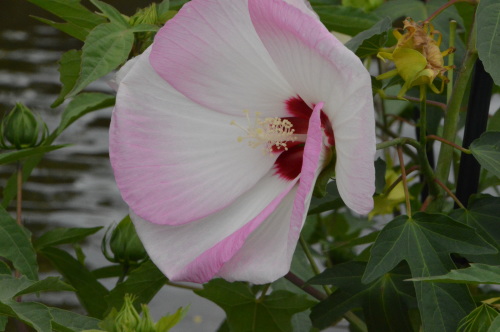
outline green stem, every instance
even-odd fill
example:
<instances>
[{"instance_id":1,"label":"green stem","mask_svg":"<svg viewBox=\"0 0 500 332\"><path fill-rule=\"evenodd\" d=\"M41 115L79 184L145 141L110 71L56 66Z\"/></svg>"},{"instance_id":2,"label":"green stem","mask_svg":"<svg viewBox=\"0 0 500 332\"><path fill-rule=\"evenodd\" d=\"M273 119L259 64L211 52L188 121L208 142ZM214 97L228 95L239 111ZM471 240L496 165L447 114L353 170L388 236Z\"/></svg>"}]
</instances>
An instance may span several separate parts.
<instances>
[{"instance_id":1,"label":"green stem","mask_svg":"<svg viewBox=\"0 0 500 332\"><path fill-rule=\"evenodd\" d=\"M455 20L451 20L449 24L450 30L449 45L450 49L451 47L455 47L456 31L457 23ZM448 104L450 100L452 95L453 85L454 74L454 70L449 70L447 76L448 80L447 87L447 102ZM454 66L455 52L453 52L448 55L448 66Z\"/></svg>"},{"instance_id":2,"label":"green stem","mask_svg":"<svg viewBox=\"0 0 500 332\"><path fill-rule=\"evenodd\" d=\"M468 48L452 92L447 111L445 115L442 136L444 140L454 143L455 141L458 125L459 113L463 98L466 92L468 82L470 78L476 60L478 56L475 47L475 23L470 36ZM453 147L449 145L442 145L440 151L437 164L436 173L436 178L440 180L443 184L447 182L453 158Z\"/></svg>"},{"instance_id":3,"label":"green stem","mask_svg":"<svg viewBox=\"0 0 500 332\"><path fill-rule=\"evenodd\" d=\"M412 213L411 210L410 197L408 189L406 174L406 171L404 162L403 153L401 146L398 146L397 149L398 155L401 171L401 177L404 189L406 205L407 215L411 217Z\"/></svg>"},{"instance_id":4,"label":"green stem","mask_svg":"<svg viewBox=\"0 0 500 332\"><path fill-rule=\"evenodd\" d=\"M257 302L261 302L264 301L266 295L271 285L270 283L264 285L262 290L261 293L261 294L257 300Z\"/></svg>"},{"instance_id":5,"label":"green stem","mask_svg":"<svg viewBox=\"0 0 500 332\"><path fill-rule=\"evenodd\" d=\"M420 131L420 141L421 147L425 152L426 150L426 145L427 141L426 137L427 133L427 112L426 108L427 104L426 103L427 97L426 92L427 86L425 85L421 85L420 88L420 115L419 119Z\"/></svg>"},{"instance_id":6,"label":"green stem","mask_svg":"<svg viewBox=\"0 0 500 332\"><path fill-rule=\"evenodd\" d=\"M317 275L321 273L321 272L318 267L310 250L308 245L303 237L304 236L300 236L299 241L302 248L303 249L306 256L315 275ZM331 290L328 286L324 285L323 286L323 287L325 291L328 295L332 294Z\"/></svg>"}]
</instances>

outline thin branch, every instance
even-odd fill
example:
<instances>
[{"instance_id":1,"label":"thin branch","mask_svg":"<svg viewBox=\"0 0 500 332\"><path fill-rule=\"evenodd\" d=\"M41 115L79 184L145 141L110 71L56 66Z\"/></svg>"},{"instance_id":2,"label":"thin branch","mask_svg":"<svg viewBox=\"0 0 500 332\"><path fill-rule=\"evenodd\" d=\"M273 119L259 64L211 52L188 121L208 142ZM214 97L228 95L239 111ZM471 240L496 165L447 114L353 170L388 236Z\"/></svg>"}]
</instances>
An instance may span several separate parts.
<instances>
[{"instance_id":1,"label":"thin branch","mask_svg":"<svg viewBox=\"0 0 500 332\"><path fill-rule=\"evenodd\" d=\"M427 100L426 103L428 105L435 106L442 109L442 110L446 111L447 106L443 103L431 100ZM418 98L413 97L409 96L404 96L405 99L412 102L416 103L420 103L420 99ZM396 96L388 95L386 95L382 98L389 100L402 100Z\"/></svg>"},{"instance_id":2,"label":"thin branch","mask_svg":"<svg viewBox=\"0 0 500 332\"><path fill-rule=\"evenodd\" d=\"M436 135L430 135L426 136L427 139L431 139L436 140L453 147L456 149L457 149L466 154L472 154L471 150L463 148L462 146L458 145L455 143L447 140L443 138Z\"/></svg>"},{"instance_id":3,"label":"thin branch","mask_svg":"<svg viewBox=\"0 0 500 332\"><path fill-rule=\"evenodd\" d=\"M444 4L428 17L424 22L424 24L428 23L434 19L436 17L443 11L447 8L457 3L464 2L466 2L472 4L477 4L477 1L475 0L450 0Z\"/></svg>"},{"instance_id":4,"label":"thin branch","mask_svg":"<svg viewBox=\"0 0 500 332\"><path fill-rule=\"evenodd\" d=\"M391 191L402 181L402 175L401 175L391 184L383 194L384 196L388 196ZM414 165L406 170L406 175L410 174L411 173L416 170L420 169L420 166L416 165Z\"/></svg>"},{"instance_id":5,"label":"thin branch","mask_svg":"<svg viewBox=\"0 0 500 332\"><path fill-rule=\"evenodd\" d=\"M460 208L466 209L465 207L460 201L447 186L438 179L437 178L433 180L440 186L440 187L444 189L447 194L451 197Z\"/></svg>"}]
</instances>

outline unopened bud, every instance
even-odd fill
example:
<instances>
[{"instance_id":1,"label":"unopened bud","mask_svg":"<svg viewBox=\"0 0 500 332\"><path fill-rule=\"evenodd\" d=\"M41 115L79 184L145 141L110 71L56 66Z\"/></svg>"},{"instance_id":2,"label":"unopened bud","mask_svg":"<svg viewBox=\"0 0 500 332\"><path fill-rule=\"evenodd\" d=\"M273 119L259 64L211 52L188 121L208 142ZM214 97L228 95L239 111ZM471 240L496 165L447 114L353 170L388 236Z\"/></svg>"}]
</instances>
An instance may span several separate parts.
<instances>
[{"instance_id":1,"label":"unopened bud","mask_svg":"<svg viewBox=\"0 0 500 332\"><path fill-rule=\"evenodd\" d=\"M103 240L103 250L108 260L126 265L137 264L148 257L146 252L135 230L135 228L129 216L126 216L113 230L107 230L112 232L109 238L109 247L114 257L108 257L106 246L107 248L106 242L108 239L107 235Z\"/></svg>"},{"instance_id":2,"label":"unopened bud","mask_svg":"<svg viewBox=\"0 0 500 332\"><path fill-rule=\"evenodd\" d=\"M0 131L2 135L1 140L1 144L3 148L10 148L23 149L37 146L44 140L47 133L47 128L40 118L36 117L29 108L18 102L16 105L7 115L2 121ZM10 147L7 142L11 144Z\"/></svg>"}]
</instances>

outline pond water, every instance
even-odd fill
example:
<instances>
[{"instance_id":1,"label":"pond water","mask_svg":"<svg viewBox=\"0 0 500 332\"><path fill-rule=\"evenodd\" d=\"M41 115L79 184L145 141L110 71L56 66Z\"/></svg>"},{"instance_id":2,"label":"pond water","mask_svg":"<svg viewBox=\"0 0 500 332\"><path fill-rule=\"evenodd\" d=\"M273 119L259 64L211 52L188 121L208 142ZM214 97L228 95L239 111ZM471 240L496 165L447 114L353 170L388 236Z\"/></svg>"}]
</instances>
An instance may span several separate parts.
<instances>
[{"instance_id":1,"label":"pond water","mask_svg":"<svg viewBox=\"0 0 500 332\"><path fill-rule=\"evenodd\" d=\"M108 157L108 131L111 109L104 109L87 115L66 130L56 143L69 143L73 146L48 153L24 186L23 199L23 220L34 236L56 227L84 227L107 226L122 219L128 212L115 185ZM51 130L57 126L63 106L51 110L50 104L56 99L60 89L57 62L64 51L81 47L79 42L29 17L35 15L50 18L49 14L24 1L16 0L0 0L0 115L13 108L16 102L22 102L33 110L39 112ZM198 332L215 331L224 317L223 311L212 303L195 295L189 291L165 286L150 304L152 314L157 318L182 306L191 305L188 315L173 331ZM83 245L89 267L97 268L108 264L100 250L100 241L105 231L102 230ZM81 310L73 293L59 293L55 295L44 295L41 300L51 304ZM106 1L129 13L149 1L128 1L129 8L123 8L124 1ZM104 78L90 86L89 90L112 93ZM4 187L6 178L14 171L14 167L0 166L0 186ZM41 261L40 270L45 275L55 274ZM116 280L104 280L106 286L112 287ZM12 204L8 210L15 211Z\"/></svg>"}]
</instances>

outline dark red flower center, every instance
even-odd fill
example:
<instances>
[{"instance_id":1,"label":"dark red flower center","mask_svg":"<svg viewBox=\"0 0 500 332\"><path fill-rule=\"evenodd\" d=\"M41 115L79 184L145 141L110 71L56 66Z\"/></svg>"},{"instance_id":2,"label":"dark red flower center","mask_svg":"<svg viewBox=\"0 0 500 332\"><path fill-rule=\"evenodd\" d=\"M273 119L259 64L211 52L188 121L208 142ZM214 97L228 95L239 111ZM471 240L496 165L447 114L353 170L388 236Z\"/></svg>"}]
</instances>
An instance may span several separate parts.
<instances>
[{"instance_id":1,"label":"dark red flower center","mask_svg":"<svg viewBox=\"0 0 500 332\"><path fill-rule=\"evenodd\" d=\"M303 156L305 144L305 139L298 139L298 140L286 142L287 150L279 149L273 149L274 153L281 153L275 162L274 167L277 175L286 180L294 180L301 172ZM293 124L294 133L299 137L305 137L307 134L309 119L314 110L309 106L298 96L285 100L285 106L291 117L282 118L289 121ZM320 116L323 130L327 139L328 148L333 147L335 144L333 129L330 121L327 115L322 110Z\"/></svg>"}]
</instances>

